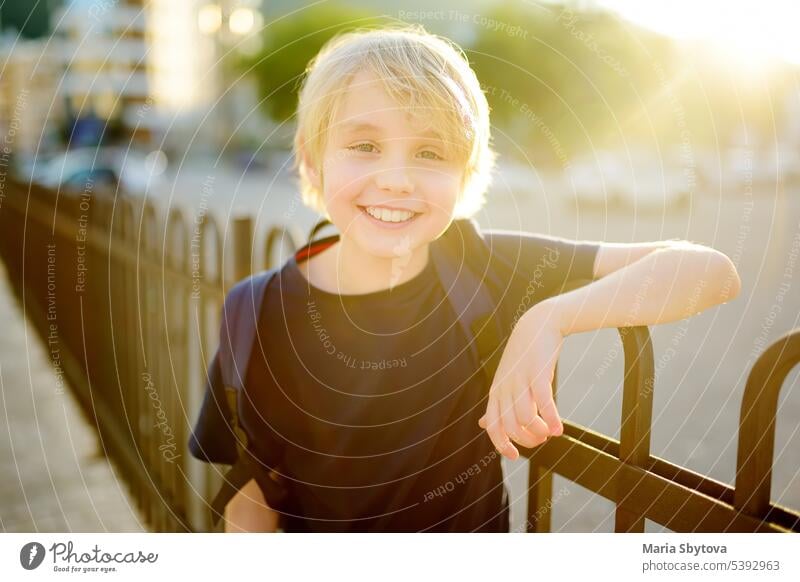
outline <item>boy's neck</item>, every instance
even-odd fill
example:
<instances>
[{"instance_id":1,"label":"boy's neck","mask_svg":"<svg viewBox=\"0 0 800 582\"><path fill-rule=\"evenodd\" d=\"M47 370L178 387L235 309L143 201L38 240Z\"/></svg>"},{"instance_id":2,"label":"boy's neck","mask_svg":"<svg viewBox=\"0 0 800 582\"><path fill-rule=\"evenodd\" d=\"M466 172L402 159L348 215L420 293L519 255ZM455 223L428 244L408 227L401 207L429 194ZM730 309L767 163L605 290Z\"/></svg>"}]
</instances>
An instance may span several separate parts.
<instances>
[{"instance_id":1,"label":"boy's neck","mask_svg":"<svg viewBox=\"0 0 800 582\"><path fill-rule=\"evenodd\" d=\"M344 237L340 237L336 243L324 251L299 264L301 272L312 285L327 292L348 295L372 293L391 289L412 279L423 271L429 259L429 243L406 254L396 257L378 257L365 252L355 243Z\"/></svg>"}]
</instances>

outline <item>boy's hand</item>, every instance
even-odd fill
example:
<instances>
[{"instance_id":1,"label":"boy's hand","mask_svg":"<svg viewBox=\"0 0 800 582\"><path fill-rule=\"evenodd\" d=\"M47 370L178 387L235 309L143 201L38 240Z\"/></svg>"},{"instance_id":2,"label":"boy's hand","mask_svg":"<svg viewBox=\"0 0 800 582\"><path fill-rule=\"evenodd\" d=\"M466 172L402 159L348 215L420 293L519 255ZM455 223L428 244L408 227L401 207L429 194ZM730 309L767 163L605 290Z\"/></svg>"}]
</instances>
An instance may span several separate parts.
<instances>
[{"instance_id":1,"label":"boy's hand","mask_svg":"<svg viewBox=\"0 0 800 582\"><path fill-rule=\"evenodd\" d=\"M550 436L560 436L563 432L563 426L552 396L552 383L555 368L563 341L558 315L545 300L528 310L518 321L507 342L490 389L486 412L479 421L479 427L486 429L496 449L510 460L517 460L519 453L511 440L527 448L532 448L541 444Z\"/></svg>"}]
</instances>

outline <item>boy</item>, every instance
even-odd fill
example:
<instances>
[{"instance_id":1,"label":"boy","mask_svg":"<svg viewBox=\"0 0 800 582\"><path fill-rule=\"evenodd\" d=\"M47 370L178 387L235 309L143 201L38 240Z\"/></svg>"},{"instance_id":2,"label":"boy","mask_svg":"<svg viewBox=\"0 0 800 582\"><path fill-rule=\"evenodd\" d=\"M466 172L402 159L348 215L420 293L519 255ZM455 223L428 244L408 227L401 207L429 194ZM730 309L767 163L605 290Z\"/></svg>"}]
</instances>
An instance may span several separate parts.
<instances>
[{"instance_id":1,"label":"boy","mask_svg":"<svg viewBox=\"0 0 800 582\"><path fill-rule=\"evenodd\" d=\"M264 492L251 480L225 508L226 531L343 531L509 531L507 498L499 457L518 459L517 445L532 448L564 430L552 397L553 370L565 335L591 329L652 324L680 319L737 295L740 284L734 266L721 252L684 241L628 244L575 241L520 232L516 267L527 288L492 289L505 303L525 306L513 323L504 319L509 335L490 387L480 376L430 260L429 245L450 231L456 220L468 219L482 206L493 163L488 106L473 71L453 44L416 27L349 33L331 40L310 64L300 95L295 150L304 202L328 218L341 232L338 241L304 261L290 258L266 290L258 319L259 341L246 372L247 397L241 406L255 434L249 439L255 455L272 472L283 493ZM569 279L603 279L559 296L557 290ZM193 454L206 461L220 461L199 453L204 445L193 441ZM700 294L681 293L702 281Z\"/></svg>"}]
</instances>

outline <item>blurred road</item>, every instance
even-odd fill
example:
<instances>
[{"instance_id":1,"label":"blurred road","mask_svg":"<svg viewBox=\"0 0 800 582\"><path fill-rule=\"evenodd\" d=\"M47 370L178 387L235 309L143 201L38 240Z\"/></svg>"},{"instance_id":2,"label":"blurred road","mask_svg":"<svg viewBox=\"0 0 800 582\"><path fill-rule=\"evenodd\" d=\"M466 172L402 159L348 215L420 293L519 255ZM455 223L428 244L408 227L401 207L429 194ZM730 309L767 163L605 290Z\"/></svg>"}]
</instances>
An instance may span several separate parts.
<instances>
[{"instance_id":1,"label":"blurred road","mask_svg":"<svg viewBox=\"0 0 800 582\"><path fill-rule=\"evenodd\" d=\"M32 325L28 324L8 284L5 268L0 261L0 319L4 323L0 344L0 412L4 428L0 443L0 532L137 532L146 531L133 501L128 498L125 486L106 457L96 432L86 421L70 391L65 389L49 362L48 354Z\"/></svg>"}]
</instances>

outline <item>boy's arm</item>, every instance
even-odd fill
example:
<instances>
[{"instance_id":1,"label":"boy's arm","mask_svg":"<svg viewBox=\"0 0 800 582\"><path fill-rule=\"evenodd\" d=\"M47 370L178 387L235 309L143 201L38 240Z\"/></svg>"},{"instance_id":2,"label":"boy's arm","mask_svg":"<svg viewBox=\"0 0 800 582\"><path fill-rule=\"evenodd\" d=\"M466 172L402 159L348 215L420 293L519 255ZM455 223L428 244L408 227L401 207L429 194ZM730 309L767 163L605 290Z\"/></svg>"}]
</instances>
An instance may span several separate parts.
<instances>
[{"instance_id":1,"label":"boy's arm","mask_svg":"<svg viewBox=\"0 0 800 582\"><path fill-rule=\"evenodd\" d=\"M685 241L677 241L666 247L652 250L642 258L588 285L542 301L552 310L563 335L604 328L652 325L680 320L737 297L741 284L736 268L726 255L714 249ZM602 264L602 257L597 261Z\"/></svg>"},{"instance_id":2,"label":"boy's arm","mask_svg":"<svg viewBox=\"0 0 800 582\"><path fill-rule=\"evenodd\" d=\"M660 241L636 243L626 243L608 242L602 241L597 251L593 267L593 279L600 279L643 258L650 253L660 248L667 248L677 241Z\"/></svg>"},{"instance_id":3,"label":"boy's arm","mask_svg":"<svg viewBox=\"0 0 800 582\"><path fill-rule=\"evenodd\" d=\"M243 486L225 507L224 517L225 525L225 533L264 532L275 532L279 524L279 514L268 506L259 487L253 478Z\"/></svg>"},{"instance_id":4,"label":"boy's arm","mask_svg":"<svg viewBox=\"0 0 800 582\"><path fill-rule=\"evenodd\" d=\"M682 241L648 253L642 258L590 284L544 300L527 310L519 320L504 350L489 392L486 413L479 420L479 427L486 429L496 449L509 459L516 460L520 454L511 440L529 448L537 446L549 437L563 435L563 426L552 395L552 381L564 337L570 334L602 328L649 325L679 320L736 297L741 284L734 265L727 256L713 249Z\"/></svg>"}]
</instances>

